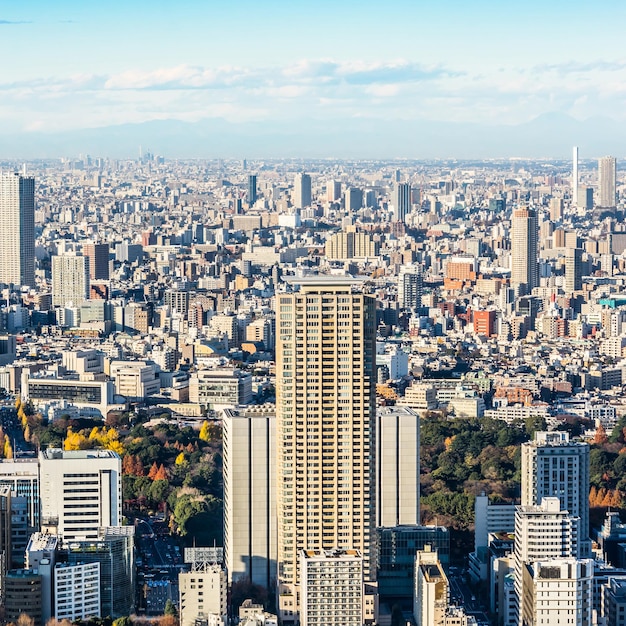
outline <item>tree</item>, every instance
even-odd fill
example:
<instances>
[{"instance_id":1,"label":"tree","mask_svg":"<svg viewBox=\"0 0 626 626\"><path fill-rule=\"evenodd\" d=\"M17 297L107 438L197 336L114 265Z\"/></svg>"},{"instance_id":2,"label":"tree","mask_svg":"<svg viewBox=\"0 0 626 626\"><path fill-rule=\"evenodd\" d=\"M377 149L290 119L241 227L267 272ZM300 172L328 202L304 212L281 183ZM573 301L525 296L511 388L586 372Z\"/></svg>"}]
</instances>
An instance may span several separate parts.
<instances>
[{"instance_id":1,"label":"tree","mask_svg":"<svg viewBox=\"0 0 626 626\"><path fill-rule=\"evenodd\" d=\"M168 479L168 474L167 469L163 466L165 465L161 464L153 478L153 480L157 481L158 480L164 481Z\"/></svg>"},{"instance_id":2,"label":"tree","mask_svg":"<svg viewBox=\"0 0 626 626\"><path fill-rule=\"evenodd\" d=\"M593 442L596 445L605 445L608 441L608 437L604 428L600 422L597 427Z\"/></svg>"},{"instance_id":3,"label":"tree","mask_svg":"<svg viewBox=\"0 0 626 626\"><path fill-rule=\"evenodd\" d=\"M133 623L130 617L126 616L125 617L121 617L113 621L113 626L132 626Z\"/></svg>"},{"instance_id":4,"label":"tree","mask_svg":"<svg viewBox=\"0 0 626 626\"><path fill-rule=\"evenodd\" d=\"M18 618L16 622L16 626L34 626L34 619L27 614L25 613L21 613Z\"/></svg>"},{"instance_id":5,"label":"tree","mask_svg":"<svg viewBox=\"0 0 626 626\"><path fill-rule=\"evenodd\" d=\"M164 615L168 615L176 617L178 617L178 610L176 606L172 600L168 598L165 605L164 610Z\"/></svg>"},{"instance_id":6,"label":"tree","mask_svg":"<svg viewBox=\"0 0 626 626\"><path fill-rule=\"evenodd\" d=\"M200 439L207 442L210 440L209 433L209 424L207 420L204 420L201 427L199 435L199 439Z\"/></svg>"}]
</instances>

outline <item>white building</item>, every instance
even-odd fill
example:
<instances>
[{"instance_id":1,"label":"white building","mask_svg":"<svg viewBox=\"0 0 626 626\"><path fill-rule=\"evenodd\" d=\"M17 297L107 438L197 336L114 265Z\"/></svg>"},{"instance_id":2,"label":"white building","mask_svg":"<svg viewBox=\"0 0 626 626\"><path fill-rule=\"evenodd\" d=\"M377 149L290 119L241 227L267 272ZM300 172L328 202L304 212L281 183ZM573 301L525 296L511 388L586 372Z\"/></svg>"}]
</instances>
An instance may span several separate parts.
<instances>
[{"instance_id":1,"label":"white building","mask_svg":"<svg viewBox=\"0 0 626 626\"><path fill-rule=\"evenodd\" d=\"M413 409L406 407L379 407L377 411L376 454L377 473L376 478L377 527L390 527L402 525L420 525L420 417Z\"/></svg>"},{"instance_id":2,"label":"white building","mask_svg":"<svg viewBox=\"0 0 626 626\"><path fill-rule=\"evenodd\" d=\"M275 580L277 555L275 441L275 405L241 408L224 410L223 425L224 536L225 560L230 583L246 578L268 590Z\"/></svg>"},{"instance_id":3,"label":"white building","mask_svg":"<svg viewBox=\"0 0 626 626\"><path fill-rule=\"evenodd\" d=\"M54 615L57 620L67 619L71 621L93 617L100 617L100 562L75 565L66 565L58 563L54 570Z\"/></svg>"},{"instance_id":4,"label":"white building","mask_svg":"<svg viewBox=\"0 0 626 626\"><path fill-rule=\"evenodd\" d=\"M440 562L436 551L425 550L416 552L415 571L414 577L415 583L414 606L414 616L417 626L444 626L449 600L449 586L447 577Z\"/></svg>"},{"instance_id":5,"label":"white building","mask_svg":"<svg viewBox=\"0 0 626 626\"><path fill-rule=\"evenodd\" d=\"M556 559L536 561L524 569L524 595L522 599L522 623L552 626L570 624L578 626L592 626L592 599L594 563L592 559L571 559Z\"/></svg>"},{"instance_id":6,"label":"white building","mask_svg":"<svg viewBox=\"0 0 626 626\"><path fill-rule=\"evenodd\" d=\"M116 389L116 393L129 400L141 400L148 396L157 394L160 390L160 380L155 370L155 366L151 365L144 361L112 361L110 367L110 375L114 381Z\"/></svg>"},{"instance_id":7,"label":"white building","mask_svg":"<svg viewBox=\"0 0 626 626\"><path fill-rule=\"evenodd\" d=\"M66 254L52 257L52 304L56 307L64 307L69 303L79 306L85 300L89 299L89 289L90 285L89 272L89 257Z\"/></svg>"},{"instance_id":8,"label":"white building","mask_svg":"<svg viewBox=\"0 0 626 626\"><path fill-rule=\"evenodd\" d=\"M404 397L399 400L399 404L408 406L413 409L421 411L432 410L438 408L437 392L436 388L426 383L420 383L414 382L411 386L406 389Z\"/></svg>"},{"instance_id":9,"label":"white building","mask_svg":"<svg viewBox=\"0 0 626 626\"><path fill-rule=\"evenodd\" d=\"M122 497L121 490L121 459L115 452L108 450L89 450L69 451L50 448L39 453L41 484L41 508L42 528L53 529L67 540L78 539L96 539L100 528L121 526Z\"/></svg>"},{"instance_id":10,"label":"white building","mask_svg":"<svg viewBox=\"0 0 626 626\"><path fill-rule=\"evenodd\" d=\"M200 404L210 409L214 409L249 404L252 399L252 376L247 372L237 369L204 369L196 372L191 376L189 386L189 402Z\"/></svg>"},{"instance_id":11,"label":"white building","mask_svg":"<svg viewBox=\"0 0 626 626\"><path fill-rule=\"evenodd\" d=\"M301 583L300 626L363 626L364 591L363 572L363 560L359 550L335 550L331 551L313 550L303 550L300 554Z\"/></svg>"},{"instance_id":12,"label":"white building","mask_svg":"<svg viewBox=\"0 0 626 626\"><path fill-rule=\"evenodd\" d=\"M225 626L227 615L227 588L226 573L222 567L215 564L195 562L192 566L192 571L179 573L179 598L180 626L195 626L198 620Z\"/></svg>"}]
</instances>

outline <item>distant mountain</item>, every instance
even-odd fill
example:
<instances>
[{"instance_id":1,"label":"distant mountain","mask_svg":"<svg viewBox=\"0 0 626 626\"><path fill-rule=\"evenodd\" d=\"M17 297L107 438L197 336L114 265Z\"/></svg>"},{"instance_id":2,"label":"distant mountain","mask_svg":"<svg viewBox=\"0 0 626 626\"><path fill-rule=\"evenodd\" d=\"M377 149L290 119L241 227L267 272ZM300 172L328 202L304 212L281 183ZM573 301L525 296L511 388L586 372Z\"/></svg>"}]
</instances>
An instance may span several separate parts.
<instances>
[{"instance_id":1,"label":"distant mountain","mask_svg":"<svg viewBox=\"0 0 626 626\"><path fill-rule=\"evenodd\" d=\"M621 156L626 145L626 128L612 119L598 117L580 121L563 114L549 113L538 117L527 123L512 126L459 123L422 120L386 120L355 118L327 121L311 119L284 122L234 123L219 119L207 119L193 123L168 120L85 129L54 133L34 132L11 133L0 129L0 158L28 158L73 156L79 153L120 158L137 156L140 144L144 150L170 158L272 158L288 157L382 159L387 158L498 158L514 156L537 158L570 158L572 145L579 145L581 158L592 158L607 154Z\"/></svg>"}]
</instances>

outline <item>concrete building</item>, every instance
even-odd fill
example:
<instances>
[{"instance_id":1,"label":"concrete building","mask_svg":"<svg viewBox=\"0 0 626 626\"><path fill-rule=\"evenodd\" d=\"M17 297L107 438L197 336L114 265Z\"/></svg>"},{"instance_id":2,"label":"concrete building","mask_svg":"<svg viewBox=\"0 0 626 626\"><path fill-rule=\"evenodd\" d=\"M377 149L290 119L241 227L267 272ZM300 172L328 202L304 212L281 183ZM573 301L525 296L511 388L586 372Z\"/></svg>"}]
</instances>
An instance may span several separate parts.
<instances>
[{"instance_id":1,"label":"concrete building","mask_svg":"<svg viewBox=\"0 0 626 626\"><path fill-rule=\"evenodd\" d=\"M400 399L399 404L407 406L415 410L424 411L434 410L438 407L437 394L437 389L431 385L424 383L413 382L411 386L406 389L404 397Z\"/></svg>"},{"instance_id":2,"label":"concrete building","mask_svg":"<svg viewBox=\"0 0 626 626\"><path fill-rule=\"evenodd\" d=\"M393 220L401 222L405 222L407 216L411 210L411 187L410 183L397 183L394 188L392 200L393 212Z\"/></svg>"},{"instance_id":3,"label":"concrete building","mask_svg":"<svg viewBox=\"0 0 626 626\"><path fill-rule=\"evenodd\" d=\"M200 404L208 409L214 409L222 407L231 407L249 404L252 400L252 377L250 373L237 369L222 369L208 370L203 369L192 374L189 384L189 402Z\"/></svg>"},{"instance_id":4,"label":"concrete building","mask_svg":"<svg viewBox=\"0 0 626 626\"><path fill-rule=\"evenodd\" d=\"M368 577L370 546L375 518L373 496L375 472L374 450L372 444L375 421L375 302L373 297L352 291L360 282L350 277L336 276L293 278L290 284L300 286L300 291L280 294L276 297L277 327L276 374L277 406L277 489L279 597L282 622L294 621L298 611L299 555L302 550L355 549L363 555Z\"/></svg>"},{"instance_id":5,"label":"concrete building","mask_svg":"<svg viewBox=\"0 0 626 626\"><path fill-rule=\"evenodd\" d=\"M300 555L301 581L301 593L300 626L362 626L364 622L363 608L364 603L363 558L358 550L303 550Z\"/></svg>"},{"instance_id":6,"label":"concrete building","mask_svg":"<svg viewBox=\"0 0 626 626\"><path fill-rule=\"evenodd\" d=\"M225 562L230 583L246 579L269 590L275 583L277 572L276 566L277 552L276 536L277 532L276 523L275 406L270 405L257 407L225 409L223 420L224 533Z\"/></svg>"},{"instance_id":7,"label":"concrete building","mask_svg":"<svg viewBox=\"0 0 626 626\"><path fill-rule=\"evenodd\" d=\"M376 448L376 527L420 524L420 416L409 407L379 407L377 411Z\"/></svg>"},{"instance_id":8,"label":"concrete building","mask_svg":"<svg viewBox=\"0 0 626 626\"><path fill-rule=\"evenodd\" d=\"M56 307L64 307L71 303L75 306L79 306L83 301L89 298L90 283L89 274L89 259L84 256L65 254L52 257L52 304Z\"/></svg>"},{"instance_id":9,"label":"concrete building","mask_svg":"<svg viewBox=\"0 0 626 626\"><path fill-rule=\"evenodd\" d=\"M599 194L597 205L604 208L616 207L616 158L611 156L606 156L599 159L598 164L598 186Z\"/></svg>"},{"instance_id":10,"label":"concrete building","mask_svg":"<svg viewBox=\"0 0 626 626\"><path fill-rule=\"evenodd\" d=\"M602 592L602 610L606 625L617 626L626 626L626 578L621 577L619 578L610 578L604 586Z\"/></svg>"},{"instance_id":11,"label":"concrete building","mask_svg":"<svg viewBox=\"0 0 626 626\"><path fill-rule=\"evenodd\" d=\"M24 613L33 619L34 626L44 626L42 615L42 576L33 570L26 569L10 570L5 578L4 597L4 619L8 622L17 623L19 616Z\"/></svg>"},{"instance_id":12,"label":"concrete building","mask_svg":"<svg viewBox=\"0 0 626 626\"><path fill-rule=\"evenodd\" d=\"M295 175L293 205L297 208L304 208L310 206L312 201L311 190L311 176L305 173L299 173Z\"/></svg>"},{"instance_id":13,"label":"concrete building","mask_svg":"<svg viewBox=\"0 0 626 626\"><path fill-rule=\"evenodd\" d=\"M33 177L22 176L17 173L0 174L0 248L2 252L2 264L0 264L0 283L9 284L35 286L34 274L35 262L35 226L34 222L35 206L35 182Z\"/></svg>"},{"instance_id":14,"label":"concrete building","mask_svg":"<svg viewBox=\"0 0 626 626\"><path fill-rule=\"evenodd\" d=\"M417 551L415 561L415 577L414 618L417 626L445 626L445 619L449 601L449 586L447 577L435 551L425 550Z\"/></svg>"},{"instance_id":15,"label":"concrete building","mask_svg":"<svg viewBox=\"0 0 626 626\"><path fill-rule=\"evenodd\" d=\"M87 450L69 451L50 448L39 453L41 480L41 507L42 527L53 529L67 540L98 538L100 528L104 527L121 526L122 503L121 486L121 459L116 453L109 450Z\"/></svg>"},{"instance_id":16,"label":"concrete building","mask_svg":"<svg viewBox=\"0 0 626 626\"><path fill-rule=\"evenodd\" d=\"M580 442L570 442L568 433L560 432L537 432L534 441L522 444L522 482L521 489L522 495L521 504L527 506L540 505L544 498L557 497L560 502L560 508L572 516L580 518L580 534L581 548L580 557L584 558L590 554L589 527L589 444Z\"/></svg>"},{"instance_id":17,"label":"concrete building","mask_svg":"<svg viewBox=\"0 0 626 626\"><path fill-rule=\"evenodd\" d=\"M58 563L54 570L54 615L57 620L67 619L71 621L93 617L101 617L100 576L100 563L94 563L80 564L68 566Z\"/></svg>"},{"instance_id":18,"label":"concrete building","mask_svg":"<svg viewBox=\"0 0 626 626\"><path fill-rule=\"evenodd\" d=\"M356 260L377 257L379 250L378 242L374 241L371 235L365 232L356 232L353 226L346 231L336 233L327 240L325 247L325 255L328 260Z\"/></svg>"},{"instance_id":19,"label":"concrete building","mask_svg":"<svg viewBox=\"0 0 626 626\"><path fill-rule=\"evenodd\" d=\"M159 393L160 389L160 381L154 366L144 361L113 361L110 365L110 375L113 379L115 384L116 393L131 401L137 401L142 400L147 397Z\"/></svg>"},{"instance_id":20,"label":"concrete building","mask_svg":"<svg viewBox=\"0 0 626 626\"><path fill-rule=\"evenodd\" d=\"M423 282L422 267L419 265L403 265L400 269L398 280L398 303L401 308L413 310L418 309L422 306L422 300Z\"/></svg>"},{"instance_id":21,"label":"concrete building","mask_svg":"<svg viewBox=\"0 0 626 626\"><path fill-rule=\"evenodd\" d=\"M592 618L593 559L577 560L573 559L546 559L532 563L524 569L524 594L522 598L522 614L520 624L529 625L547 625L574 624L578 626L591 626L594 622Z\"/></svg>"},{"instance_id":22,"label":"concrete building","mask_svg":"<svg viewBox=\"0 0 626 626\"><path fill-rule=\"evenodd\" d=\"M227 620L227 588L226 573L220 565L195 561L190 572L180 572L179 577L179 600L180 626L195 626L198 622L226 626Z\"/></svg>"},{"instance_id":23,"label":"concrete building","mask_svg":"<svg viewBox=\"0 0 626 626\"><path fill-rule=\"evenodd\" d=\"M566 252L565 263L565 275L564 290L566 294L571 294L582 289L582 249L578 248L568 248Z\"/></svg>"},{"instance_id":24,"label":"concrete building","mask_svg":"<svg viewBox=\"0 0 626 626\"><path fill-rule=\"evenodd\" d=\"M108 243L85 243L83 246L83 255L89 259L89 272L90 280L109 280L110 260L109 262L110 249Z\"/></svg>"}]
</instances>

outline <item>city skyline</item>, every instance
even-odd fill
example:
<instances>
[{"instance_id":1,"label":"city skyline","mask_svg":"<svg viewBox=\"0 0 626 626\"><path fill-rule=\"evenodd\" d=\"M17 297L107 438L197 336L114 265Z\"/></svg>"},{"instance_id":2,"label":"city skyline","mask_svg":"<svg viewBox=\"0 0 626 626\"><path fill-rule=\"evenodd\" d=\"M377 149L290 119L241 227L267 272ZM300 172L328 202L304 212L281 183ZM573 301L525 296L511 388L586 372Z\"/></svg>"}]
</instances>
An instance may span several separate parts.
<instances>
[{"instance_id":1,"label":"city skyline","mask_svg":"<svg viewBox=\"0 0 626 626\"><path fill-rule=\"evenodd\" d=\"M502 127L514 133L504 142L512 155L530 153L512 130L548 115L561 146L538 146L533 156L563 156L573 143L596 155L618 152L608 139L589 150L572 135L589 124L616 127L623 118L622 96L626 65L618 45L609 43L625 9L615 2L603 2L590 13L560 4L515 3L496 9L489 2L474 3L470 9L457 1L421 6L398 0L381 11L372 3L314 4L275 2L258 6L247 1L228 6L187 1L173 12L161 4L147 8L144 2L87 7L71 1L4 8L0 17L0 51L13 61L3 69L1 112L7 124L6 137L68 132L158 121L233 125L247 136L241 147L231 147L215 128L208 132L218 140L201 148L181 139L178 156L213 156L211 151L259 153L254 133L294 133L300 128L306 141L327 126L329 156L341 147L341 141L364 131L373 133L373 139L354 150L368 157L367 146L391 157L402 145L400 137L390 146L382 135L394 135L392 122L405 123L416 137L413 152L418 156L454 155L456 149L471 144L477 157L494 150L477 144L471 132L475 125L488 137L490 129ZM452 125L451 137L431 137L420 125ZM145 129L146 140L158 154L164 141L154 129ZM568 45L572 33L584 33L588 44L584 49ZM521 45L509 45L513 23ZM284 150L293 154L299 137ZM304 140L300 142L302 154L311 153ZM25 45L35 38L37 46Z\"/></svg>"}]
</instances>

